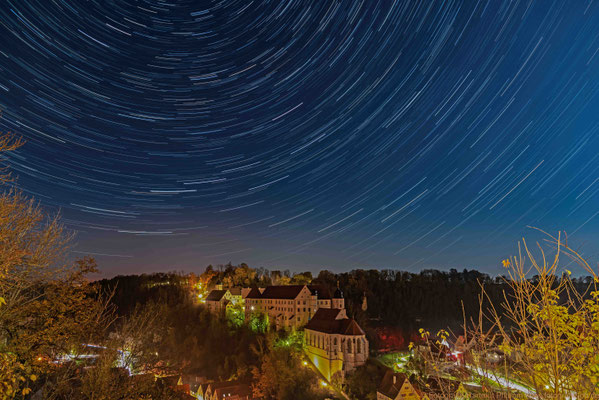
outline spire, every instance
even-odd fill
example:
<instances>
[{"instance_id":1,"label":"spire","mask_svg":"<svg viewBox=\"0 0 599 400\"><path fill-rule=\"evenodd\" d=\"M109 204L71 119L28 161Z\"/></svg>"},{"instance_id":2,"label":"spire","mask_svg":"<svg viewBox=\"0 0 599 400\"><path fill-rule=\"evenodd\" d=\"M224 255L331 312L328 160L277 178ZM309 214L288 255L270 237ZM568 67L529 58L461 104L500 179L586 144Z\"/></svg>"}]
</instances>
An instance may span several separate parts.
<instances>
[{"instance_id":1,"label":"spire","mask_svg":"<svg viewBox=\"0 0 599 400\"><path fill-rule=\"evenodd\" d=\"M363 296L362 307L361 307L363 311L366 311L368 306L367 305L367 299L366 294L364 291Z\"/></svg>"},{"instance_id":2,"label":"spire","mask_svg":"<svg viewBox=\"0 0 599 400\"><path fill-rule=\"evenodd\" d=\"M337 281L337 288L333 296L333 298L343 298L343 292L340 290L339 285L339 281Z\"/></svg>"}]
</instances>

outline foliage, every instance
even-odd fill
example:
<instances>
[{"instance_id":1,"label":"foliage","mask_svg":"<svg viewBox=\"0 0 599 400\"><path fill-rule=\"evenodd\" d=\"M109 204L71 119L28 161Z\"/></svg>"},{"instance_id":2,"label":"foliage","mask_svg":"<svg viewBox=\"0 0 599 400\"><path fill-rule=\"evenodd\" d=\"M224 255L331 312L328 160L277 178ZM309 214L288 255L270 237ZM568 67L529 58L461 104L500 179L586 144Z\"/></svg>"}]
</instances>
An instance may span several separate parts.
<instances>
[{"instance_id":1,"label":"foliage","mask_svg":"<svg viewBox=\"0 0 599 400\"><path fill-rule=\"evenodd\" d=\"M519 255L501 262L506 271L501 302L489 295L487 288L483 284L478 319L464 320L464 332L460 339L466 368L453 368L452 375L459 379L472 374L485 386L513 390L524 390L540 399L595 398L599 393L599 306L598 275L578 253L570 247L560 234L556 237L547 234L545 246L537 245L539 255L535 256L524 239L519 246ZM422 356L422 374L447 383L448 373L446 358L436 356L434 349L437 343L426 330L421 330L425 345L416 347ZM571 278L571 271L559 267L563 256L593 276L585 288ZM440 340L449 338L448 332L440 331L437 336ZM550 259L546 253L547 246L555 253Z\"/></svg>"},{"instance_id":2,"label":"foliage","mask_svg":"<svg viewBox=\"0 0 599 400\"><path fill-rule=\"evenodd\" d=\"M299 353L303 352L305 345L304 332L302 331L296 330L288 332L283 330L277 332L277 338L275 342L275 347L284 347L289 348Z\"/></svg>"},{"instance_id":3,"label":"foliage","mask_svg":"<svg viewBox=\"0 0 599 400\"><path fill-rule=\"evenodd\" d=\"M376 400L377 396L376 395L377 389L384 376L387 369L385 367L369 358L369 360L365 364L356 368L356 369L346 376L345 386L344 387L346 392L352 399L361 400Z\"/></svg>"},{"instance_id":4,"label":"foliage","mask_svg":"<svg viewBox=\"0 0 599 400\"><path fill-rule=\"evenodd\" d=\"M0 353L0 400L7 400L19 396L24 396L30 393L31 389L28 383L32 383L37 380L37 376L31 373L31 366L18 362L14 354L8 353Z\"/></svg>"},{"instance_id":5,"label":"foliage","mask_svg":"<svg viewBox=\"0 0 599 400\"><path fill-rule=\"evenodd\" d=\"M193 274L187 275L172 272L170 273L160 273L122 276L117 276L111 279L104 279L95 283L99 292L111 294L111 304L114 305L119 316L127 316L132 314L138 305L154 302L170 306L189 302L193 291L191 290L192 285L197 278Z\"/></svg>"},{"instance_id":6,"label":"foliage","mask_svg":"<svg viewBox=\"0 0 599 400\"><path fill-rule=\"evenodd\" d=\"M245 309L242 304L237 304L235 305L228 305L226 308L226 318L230 327L234 329L239 329L244 325L245 321Z\"/></svg>"},{"instance_id":7,"label":"foliage","mask_svg":"<svg viewBox=\"0 0 599 400\"><path fill-rule=\"evenodd\" d=\"M556 237L548 235L547 243L555 252L552 261L548 259L542 246L538 245L540 258L535 256L524 240L519 248L519 256L502 262L509 275L507 282L511 291L498 309L492 303L488 315L495 325L497 333L503 338L500 348L508 355L518 355L519 379L531 386L540 398L564 398L568 397L587 398L599 394L599 292L597 286L599 277L583 258L563 240L561 234ZM569 270L564 270L561 278L559 266L561 256L565 256L591 274L595 279L588 289L589 297L579 291L573 286ZM534 279L528 279L531 273L535 274ZM526 266L526 261L530 262L531 267Z\"/></svg>"},{"instance_id":8,"label":"foliage","mask_svg":"<svg viewBox=\"0 0 599 400\"><path fill-rule=\"evenodd\" d=\"M5 398L25 396L41 383L37 378L41 374L45 379L53 368L48 361L68 352L76 352L81 343L97 334L100 327L110 323L110 316L105 311L103 303L90 297L92 290L85 277L96 270L95 261L89 257L72 263L65 260L71 236L65 231L58 217L49 218L34 200L26 197L18 190L8 190L0 194L0 384ZM0 137L0 152L14 149L22 143L9 136ZM6 174L0 176L0 182L5 182L11 177Z\"/></svg>"},{"instance_id":9,"label":"foliage","mask_svg":"<svg viewBox=\"0 0 599 400\"><path fill-rule=\"evenodd\" d=\"M258 333L267 333L269 326L269 318L267 314L263 313L255 312L257 313L251 313L249 317L248 326L253 332Z\"/></svg>"},{"instance_id":10,"label":"foliage","mask_svg":"<svg viewBox=\"0 0 599 400\"><path fill-rule=\"evenodd\" d=\"M285 400L302 399L309 400L322 398L322 391L319 387L317 377L308 367L304 366L298 352L291 347L283 346L273 346L271 345L268 352L263 356L261 366L253 368L254 381L253 390L254 396L268 400Z\"/></svg>"},{"instance_id":11,"label":"foliage","mask_svg":"<svg viewBox=\"0 0 599 400\"><path fill-rule=\"evenodd\" d=\"M59 400L89 400L93 399L104 400L120 399L125 400L157 400L168 399L175 400L188 398L169 385L162 385L152 374L134 375L130 376L124 369L115 367L115 362L119 357L117 352L113 350L106 350L94 362L92 367L87 368L82 366L71 365L62 367L60 371L60 379L53 380L52 387L43 387L44 398Z\"/></svg>"}]
</instances>

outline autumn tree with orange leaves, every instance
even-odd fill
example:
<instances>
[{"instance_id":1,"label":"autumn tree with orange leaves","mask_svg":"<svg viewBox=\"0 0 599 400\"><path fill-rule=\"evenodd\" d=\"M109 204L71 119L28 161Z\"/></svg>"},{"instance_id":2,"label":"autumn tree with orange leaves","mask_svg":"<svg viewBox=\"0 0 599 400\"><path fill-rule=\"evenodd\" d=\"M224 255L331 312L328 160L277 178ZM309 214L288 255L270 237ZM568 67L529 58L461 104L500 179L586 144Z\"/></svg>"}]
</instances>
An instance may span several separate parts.
<instances>
[{"instance_id":1,"label":"autumn tree with orange leaves","mask_svg":"<svg viewBox=\"0 0 599 400\"><path fill-rule=\"evenodd\" d=\"M92 289L85 277L96 270L95 261L88 257L74 263L67 261L67 253L72 236L66 231L58 216L49 217L34 200L26 197L22 192L7 184L13 180L5 164L0 170L0 183L4 189L0 194L0 400L25 397L39 385L39 378L50 372L53 365L50 361L62 354L76 352L83 340L90 338L107 322L102 303L90 296ZM22 139L7 134L0 137L0 155L18 148L23 144Z\"/></svg>"}]
</instances>

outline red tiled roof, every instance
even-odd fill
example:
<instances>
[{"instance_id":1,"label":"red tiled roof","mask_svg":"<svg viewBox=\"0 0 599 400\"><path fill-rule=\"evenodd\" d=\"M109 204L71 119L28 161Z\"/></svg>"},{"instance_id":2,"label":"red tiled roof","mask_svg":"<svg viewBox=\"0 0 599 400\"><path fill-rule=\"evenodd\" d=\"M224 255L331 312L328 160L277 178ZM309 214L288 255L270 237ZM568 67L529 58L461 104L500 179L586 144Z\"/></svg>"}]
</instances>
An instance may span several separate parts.
<instances>
[{"instance_id":1,"label":"red tiled roof","mask_svg":"<svg viewBox=\"0 0 599 400\"><path fill-rule=\"evenodd\" d=\"M346 335L365 335L365 333L357 323L355 320L346 318L346 319L339 320L339 333Z\"/></svg>"},{"instance_id":2,"label":"red tiled roof","mask_svg":"<svg viewBox=\"0 0 599 400\"><path fill-rule=\"evenodd\" d=\"M312 318L314 321L314 319L321 320L336 320L341 312L343 310L339 309L331 308L332 309L326 308L319 308L316 312Z\"/></svg>"},{"instance_id":3,"label":"red tiled roof","mask_svg":"<svg viewBox=\"0 0 599 400\"><path fill-rule=\"evenodd\" d=\"M212 290L206 298L206 301L220 301L225 294L226 294L227 290Z\"/></svg>"},{"instance_id":4,"label":"red tiled roof","mask_svg":"<svg viewBox=\"0 0 599 400\"><path fill-rule=\"evenodd\" d=\"M257 288L252 288L248 294L247 293L246 299L258 299L262 297L262 296L259 289Z\"/></svg>"},{"instance_id":5,"label":"red tiled roof","mask_svg":"<svg viewBox=\"0 0 599 400\"><path fill-rule=\"evenodd\" d=\"M319 308L310 321L306 324L305 329L307 329L330 334L355 335L365 335L364 331L359 326L353 319L346 318L340 319L336 319L341 311L338 309L333 309Z\"/></svg>"},{"instance_id":6,"label":"red tiled roof","mask_svg":"<svg viewBox=\"0 0 599 400\"><path fill-rule=\"evenodd\" d=\"M264 291L261 296L261 298L268 299L295 299L299 294L304 287L304 285L291 285L287 286L268 286Z\"/></svg>"},{"instance_id":7,"label":"red tiled roof","mask_svg":"<svg viewBox=\"0 0 599 400\"><path fill-rule=\"evenodd\" d=\"M236 381L227 381L223 382L210 383L209 386L212 390L212 393L216 393L218 398L225 398L228 400L249 399L253 398L251 397L252 392L249 384Z\"/></svg>"},{"instance_id":8,"label":"red tiled roof","mask_svg":"<svg viewBox=\"0 0 599 400\"><path fill-rule=\"evenodd\" d=\"M390 398L395 399L399 392L406 378L406 375L402 373L392 371L388 369L377 391ZM394 376L395 378L395 384L394 381Z\"/></svg>"},{"instance_id":9,"label":"red tiled roof","mask_svg":"<svg viewBox=\"0 0 599 400\"><path fill-rule=\"evenodd\" d=\"M317 294L317 298L320 300L331 299L331 295L329 289L324 286L320 285L308 285L309 290L310 290L312 295Z\"/></svg>"}]
</instances>

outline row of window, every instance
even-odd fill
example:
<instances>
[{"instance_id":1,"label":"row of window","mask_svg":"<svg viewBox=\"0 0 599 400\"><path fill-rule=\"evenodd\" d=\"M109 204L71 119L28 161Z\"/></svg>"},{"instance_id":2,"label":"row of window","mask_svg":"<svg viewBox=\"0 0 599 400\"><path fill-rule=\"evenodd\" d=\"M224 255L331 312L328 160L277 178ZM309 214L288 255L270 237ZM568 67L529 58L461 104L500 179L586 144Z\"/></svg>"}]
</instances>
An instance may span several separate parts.
<instances>
[{"instance_id":1,"label":"row of window","mask_svg":"<svg viewBox=\"0 0 599 400\"><path fill-rule=\"evenodd\" d=\"M323 337L322 335L318 335L310 334L306 331L306 340L309 345L323 349L327 349L329 344L329 336ZM353 353L353 349L355 349L357 353L362 353L363 338L354 338L352 339L342 340L341 347L339 350L343 351L344 347L348 353ZM336 353L338 349L338 342L337 337L334 336L332 346L333 344L333 349Z\"/></svg>"}]
</instances>

